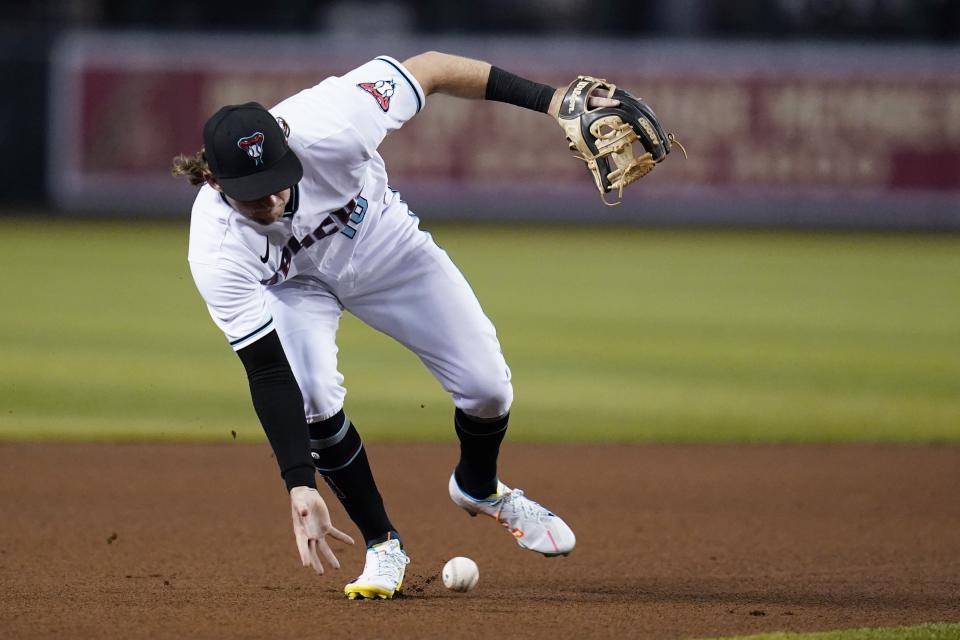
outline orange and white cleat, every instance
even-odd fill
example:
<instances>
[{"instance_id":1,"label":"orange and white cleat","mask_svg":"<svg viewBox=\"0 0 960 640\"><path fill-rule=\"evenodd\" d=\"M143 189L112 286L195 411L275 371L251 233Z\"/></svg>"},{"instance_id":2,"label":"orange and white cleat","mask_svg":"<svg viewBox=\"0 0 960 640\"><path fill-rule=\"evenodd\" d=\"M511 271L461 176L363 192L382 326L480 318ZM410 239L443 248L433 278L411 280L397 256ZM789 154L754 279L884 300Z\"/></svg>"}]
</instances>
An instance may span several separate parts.
<instances>
[{"instance_id":1,"label":"orange and white cleat","mask_svg":"<svg viewBox=\"0 0 960 640\"><path fill-rule=\"evenodd\" d=\"M576 542L575 534L562 519L539 504L525 496L522 490L510 488L498 481L498 488L496 493L484 499L475 499L462 491L452 474L448 486L450 496L453 502L472 516L483 514L493 518L511 533L520 547L543 554L548 557L567 555L574 549Z\"/></svg>"}]
</instances>

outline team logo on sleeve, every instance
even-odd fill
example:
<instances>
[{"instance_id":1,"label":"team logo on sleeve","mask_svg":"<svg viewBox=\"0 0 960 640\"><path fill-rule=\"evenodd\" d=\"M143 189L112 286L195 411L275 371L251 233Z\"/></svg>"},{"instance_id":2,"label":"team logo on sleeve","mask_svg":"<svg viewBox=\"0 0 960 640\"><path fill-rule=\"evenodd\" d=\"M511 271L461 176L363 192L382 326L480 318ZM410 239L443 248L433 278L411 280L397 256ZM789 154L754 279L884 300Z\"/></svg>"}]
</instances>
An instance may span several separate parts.
<instances>
[{"instance_id":1,"label":"team logo on sleeve","mask_svg":"<svg viewBox=\"0 0 960 640\"><path fill-rule=\"evenodd\" d=\"M357 86L367 92L375 98L380 107L384 112L388 111L390 104L390 99L393 95L395 91L396 81L392 80L379 80L375 82L367 82L359 83Z\"/></svg>"},{"instance_id":2,"label":"team logo on sleeve","mask_svg":"<svg viewBox=\"0 0 960 640\"><path fill-rule=\"evenodd\" d=\"M239 139L237 143L239 148L243 149L250 157L254 159L256 165L263 164L262 156L263 150L264 134L261 132L257 132L248 136Z\"/></svg>"}]
</instances>

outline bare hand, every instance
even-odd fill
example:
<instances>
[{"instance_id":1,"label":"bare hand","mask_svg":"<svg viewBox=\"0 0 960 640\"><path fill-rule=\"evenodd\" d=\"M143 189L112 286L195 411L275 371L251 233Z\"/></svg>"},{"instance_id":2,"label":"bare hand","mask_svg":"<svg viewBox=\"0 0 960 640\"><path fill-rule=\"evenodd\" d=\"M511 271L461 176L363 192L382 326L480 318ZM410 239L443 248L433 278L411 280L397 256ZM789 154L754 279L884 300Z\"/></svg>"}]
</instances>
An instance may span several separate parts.
<instances>
[{"instance_id":1,"label":"bare hand","mask_svg":"<svg viewBox=\"0 0 960 640\"><path fill-rule=\"evenodd\" d=\"M321 555L325 558L329 565L336 569L340 568L339 562L325 539L327 535L349 544L355 544L351 537L332 526L326 503L315 489L301 486L293 488L290 492L293 527L297 546L304 567L312 566L319 575L324 573Z\"/></svg>"}]
</instances>

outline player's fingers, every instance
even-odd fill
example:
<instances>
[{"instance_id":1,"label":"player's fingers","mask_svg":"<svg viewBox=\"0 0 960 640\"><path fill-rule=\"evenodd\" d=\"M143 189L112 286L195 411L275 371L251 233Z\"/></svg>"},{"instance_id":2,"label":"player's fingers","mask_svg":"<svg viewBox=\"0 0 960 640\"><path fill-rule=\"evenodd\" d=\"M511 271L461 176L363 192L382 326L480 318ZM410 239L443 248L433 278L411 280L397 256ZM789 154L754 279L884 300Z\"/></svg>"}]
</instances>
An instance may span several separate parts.
<instances>
[{"instance_id":1,"label":"player's fingers","mask_svg":"<svg viewBox=\"0 0 960 640\"><path fill-rule=\"evenodd\" d=\"M318 549L327 560L330 565L331 566L336 569L340 569L340 563L324 539L319 539L316 543L315 549Z\"/></svg>"},{"instance_id":2,"label":"player's fingers","mask_svg":"<svg viewBox=\"0 0 960 640\"><path fill-rule=\"evenodd\" d=\"M342 542L353 545L354 541L350 536L332 526L328 530L327 534L336 539Z\"/></svg>"},{"instance_id":3,"label":"player's fingers","mask_svg":"<svg viewBox=\"0 0 960 640\"><path fill-rule=\"evenodd\" d=\"M588 101L589 106L593 108L614 107L620 104L619 100L609 98L600 96L591 96Z\"/></svg>"},{"instance_id":4,"label":"player's fingers","mask_svg":"<svg viewBox=\"0 0 960 640\"><path fill-rule=\"evenodd\" d=\"M324 568L318 553L318 541L314 539L309 540L310 562L316 572L322 576L324 572Z\"/></svg>"},{"instance_id":5,"label":"player's fingers","mask_svg":"<svg viewBox=\"0 0 960 640\"><path fill-rule=\"evenodd\" d=\"M304 534L300 531L295 530L295 537L298 550L302 564L305 567L311 564L308 540Z\"/></svg>"}]
</instances>

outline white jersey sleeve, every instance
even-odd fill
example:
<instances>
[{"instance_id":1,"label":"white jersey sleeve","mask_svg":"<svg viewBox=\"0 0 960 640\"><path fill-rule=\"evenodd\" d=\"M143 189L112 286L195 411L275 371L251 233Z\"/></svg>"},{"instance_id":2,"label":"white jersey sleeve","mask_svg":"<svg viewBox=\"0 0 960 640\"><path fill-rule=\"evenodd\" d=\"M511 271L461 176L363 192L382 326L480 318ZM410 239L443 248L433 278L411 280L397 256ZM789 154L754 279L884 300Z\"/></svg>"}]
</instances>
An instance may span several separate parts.
<instances>
[{"instance_id":1,"label":"white jersey sleeve","mask_svg":"<svg viewBox=\"0 0 960 640\"><path fill-rule=\"evenodd\" d=\"M242 349L273 330L273 321L266 302L261 277L255 267L261 264L258 256L245 247L231 222L233 213L215 190L205 185L200 189L191 214L188 260L194 281L216 326L223 332L234 350Z\"/></svg>"},{"instance_id":2,"label":"white jersey sleeve","mask_svg":"<svg viewBox=\"0 0 960 640\"><path fill-rule=\"evenodd\" d=\"M211 317L236 352L252 344L273 330L273 321L258 274L242 261L249 252L243 250L234 234L229 233L224 205L219 204L219 195L208 187L202 187L190 223L190 272ZM255 263L258 258L248 255L247 259Z\"/></svg>"},{"instance_id":3,"label":"white jersey sleeve","mask_svg":"<svg viewBox=\"0 0 960 640\"><path fill-rule=\"evenodd\" d=\"M197 287L206 304L214 323L224 332L231 347L237 351L255 342L273 330L273 320L266 304L263 285L253 276L248 274L238 265L233 268L223 268L227 265L213 265L191 262L191 270Z\"/></svg>"},{"instance_id":4,"label":"white jersey sleeve","mask_svg":"<svg viewBox=\"0 0 960 640\"><path fill-rule=\"evenodd\" d=\"M388 56L380 56L338 78L350 100L351 119L353 126L362 137L368 149L376 149L388 133L398 129L421 110L425 103L424 93L415 77L398 61Z\"/></svg>"},{"instance_id":5,"label":"white jersey sleeve","mask_svg":"<svg viewBox=\"0 0 960 640\"><path fill-rule=\"evenodd\" d=\"M424 93L417 80L399 61L387 56L380 56L339 77L330 77L318 84L294 95L272 108L271 112L289 121L293 132L292 143L299 141L302 146L296 152L309 154L311 146L323 146L325 140L333 138L346 147L341 154L347 159L358 150L369 159L389 132L397 130L423 108L425 101ZM315 160L330 162L335 159L326 155ZM350 149L352 140L359 142L360 149Z\"/></svg>"},{"instance_id":6,"label":"white jersey sleeve","mask_svg":"<svg viewBox=\"0 0 960 640\"><path fill-rule=\"evenodd\" d=\"M367 181L368 166L371 160L379 158L377 148L387 134L399 128L422 109L425 100L422 88L412 74L393 58L381 56L341 76L333 76L284 100L269 110L290 127L290 145L300 158L304 168L303 187L321 199L315 202L318 209L333 210L343 206L357 195Z\"/></svg>"}]
</instances>

